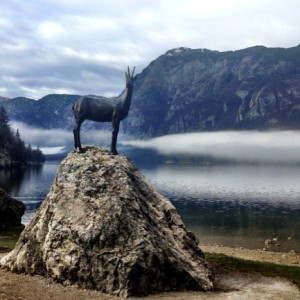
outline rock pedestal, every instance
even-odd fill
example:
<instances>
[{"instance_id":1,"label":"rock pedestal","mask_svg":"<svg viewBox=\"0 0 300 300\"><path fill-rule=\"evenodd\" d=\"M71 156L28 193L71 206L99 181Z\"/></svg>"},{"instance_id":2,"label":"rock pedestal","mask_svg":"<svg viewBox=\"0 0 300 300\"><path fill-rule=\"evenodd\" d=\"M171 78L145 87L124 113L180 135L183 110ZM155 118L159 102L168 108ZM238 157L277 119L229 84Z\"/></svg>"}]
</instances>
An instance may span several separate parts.
<instances>
[{"instance_id":1,"label":"rock pedestal","mask_svg":"<svg viewBox=\"0 0 300 300\"><path fill-rule=\"evenodd\" d=\"M171 203L151 186L140 172L130 162L124 155L113 156L103 149L88 146L85 153L70 153L60 166L52 187L35 216L24 230L14 250L2 259L0 265L13 271L42 275L64 284L76 284L81 287L98 290L123 297L178 290L212 290L211 274L205 262L204 256L198 245L198 240L192 233L187 231L180 217Z\"/></svg>"}]
</instances>

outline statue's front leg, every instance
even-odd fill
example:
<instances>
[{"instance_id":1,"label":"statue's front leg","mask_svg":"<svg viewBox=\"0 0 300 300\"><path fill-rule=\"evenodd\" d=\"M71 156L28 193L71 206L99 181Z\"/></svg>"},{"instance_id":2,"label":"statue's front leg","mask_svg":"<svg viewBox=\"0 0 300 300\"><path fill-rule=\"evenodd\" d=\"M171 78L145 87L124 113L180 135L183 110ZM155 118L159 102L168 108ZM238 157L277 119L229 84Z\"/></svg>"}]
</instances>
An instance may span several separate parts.
<instances>
[{"instance_id":1,"label":"statue's front leg","mask_svg":"<svg viewBox=\"0 0 300 300\"><path fill-rule=\"evenodd\" d=\"M116 149L111 149L110 152L112 155L118 155L118 153Z\"/></svg>"},{"instance_id":2,"label":"statue's front leg","mask_svg":"<svg viewBox=\"0 0 300 300\"><path fill-rule=\"evenodd\" d=\"M118 121L116 121L112 123L112 134L111 151L110 149L111 154L115 155L119 155L118 154L116 147L117 139L119 130L119 126L120 122Z\"/></svg>"},{"instance_id":3,"label":"statue's front leg","mask_svg":"<svg viewBox=\"0 0 300 300\"><path fill-rule=\"evenodd\" d=\"M79 153L85 152L84 151L81 145L80 138L80 130L79 128L75 128L73 131L74 137L74 143L75 151Z\"/></svg>"}]
</instances>

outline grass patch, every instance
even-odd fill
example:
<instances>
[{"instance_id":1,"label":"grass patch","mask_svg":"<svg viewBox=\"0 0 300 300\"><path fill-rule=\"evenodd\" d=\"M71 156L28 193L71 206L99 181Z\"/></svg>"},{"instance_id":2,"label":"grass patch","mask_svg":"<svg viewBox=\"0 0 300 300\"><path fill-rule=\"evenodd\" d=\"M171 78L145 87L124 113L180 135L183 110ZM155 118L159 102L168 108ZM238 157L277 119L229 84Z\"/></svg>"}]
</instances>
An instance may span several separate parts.
<instances>
[{"instance_id":1,"label":"grass patch","mask_svg":"<svg viewBox=\"0 0 300 300\"><path fill-rule=\"evenodd\" d=\"M10 251L15 248L16 243L18 240L20 235L24 228L25 227L13 227L11 228L5 229L1 229L0 232L0 252L6 252Z\"/></svg>"},{"instance_id":2,"label":"grass patch","mask_svg":"<svg viewBox=\"0 0 300 300\"><path fill-rule=\"evenodd\" d=\"M218 270L226 269L228 270L241 272L252 273L258 273L265 276L274 277L278 276L287 279L297 285L298 288L300 288L300 267L294 266L280 265L272 263L247 260L242 259L229 256L223 254L211 253L206 252L205 255L206 259L210 266L218 272Z\"/></svg>"}]
</instances>

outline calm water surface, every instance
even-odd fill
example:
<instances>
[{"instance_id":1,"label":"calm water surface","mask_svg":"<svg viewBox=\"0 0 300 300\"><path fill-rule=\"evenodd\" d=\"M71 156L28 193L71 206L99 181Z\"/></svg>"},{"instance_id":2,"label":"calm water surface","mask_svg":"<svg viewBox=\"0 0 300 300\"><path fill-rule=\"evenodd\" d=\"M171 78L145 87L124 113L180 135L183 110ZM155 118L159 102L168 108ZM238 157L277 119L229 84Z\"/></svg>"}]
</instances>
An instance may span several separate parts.
<instances>
[{"instance_id":1,"label":"calm water surface","mask_svg":"<svg viewBox=\"0 0 300 300\"><path fill-rule=\"evenodd\" d=\"M144 173L162 193L166 195L173 203L182 217L187 227L198 235L203 244L234 246L252 248L265 248L264 242L268 239L272 240L271 250L278 251L285 251L294 250L300 253L300 167L289 166L251 165L196 166L188 165L162 165L154 168L143 169Z\"/></svg>"},{"instance_id":2,"label":"calm water surface","mask_svg":"<svg viewBox=\"0 0 300 300\"><path fill-rule=\"evenodd\" d=\"M20 200L26 204L26 210L24 215L22 219L22 223L26 224L28 223L47 194L53 182L58 167L60 162L48 162L44 164L39 164L33 165L24 170L20 171L16 170L10 171L4 170L0 170L0 187L7 191L11 196L16 198Z\"/></svg>"},{"instance_id":3,"label":"calm water surface","mask_svg":"<svg viewBox=\"0 0 300 300\"><path fill-rule=\"evenodd\" d=\"M265 239L274 240L270 250L279 251L286 251L293 250L300 253L300 166L240 165L223 165L215 166L165 164L167 165L139 165L141 170L151 183L173 202L188 228L198 235L202 243L207 244L254 248L263 248ZM54 179L59 163L46 163L41 166L34 166L22 172L16 172L0 171L0 186L8 191L10 195L21 200L28 206L22 222L27 224L49 190Z\"/></svg>"}]
</instances>

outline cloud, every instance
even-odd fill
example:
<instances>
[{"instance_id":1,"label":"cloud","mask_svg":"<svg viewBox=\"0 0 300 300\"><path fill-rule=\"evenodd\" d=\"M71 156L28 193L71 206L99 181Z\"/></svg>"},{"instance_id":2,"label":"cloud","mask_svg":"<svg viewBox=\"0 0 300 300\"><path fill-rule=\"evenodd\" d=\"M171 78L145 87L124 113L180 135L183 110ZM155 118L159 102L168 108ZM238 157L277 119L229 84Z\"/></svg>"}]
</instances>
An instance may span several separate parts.
<instances>
[{"instance_id":1,"label":"cloud","mask_svg":"<svg viewBox=\"0 0 300 300\"><path fill-rule=\"evenodd\" d=\"M31 144L32 146L47 147L55 147L67 145L72 143L73 139L73 132L62 129L42 129L34 127L29 126L21 122L14 122L16 121L10 123L12 128L16 131L18 129L20 133L21 137L25 142L27 144Z\"/></svg>"},{"instance_id":2,"label":"cloud","mask_svg":"<svg viewBox=\"0 0 300 300\"><path fill-rule=\"evenodd\" d=\"M171 135L145 140L133 140L123 141L122 144L144 149L154 149L159 153L165 155L177 155L210 156L215 158L232 160L242 162L256 162L279 163L300 163L300 131L276 131L266 132L244 131L223 131L221 132L214 132L192 133Z\"/></svg>"},{"instance_id":3,"label":"cloud","mask_svg":"<svg viewBox=\"0 0 300 300\"><path fill-rule=\"evenodd\" d=\"M65 92L81 95L85 94L116 95L124 88L124 72L128 64L137 66L138 73L160 55L175 47L206 48L219 51L240 49L258 44L273 47L292 47L299 43L298 29L300 25L299 11L300 5L298 1L247 0L243 1L235 0L224 1L220 0L190 0L188 4L183 0L165 1L161 0L145 1L135 0L95 1L71 0L27 1L10 1L0 0L1 7L0 16L0 32L1 36L0 47L1 62L0 75L0 91L2 96L10 97L25 96L37 99L49 93Z\"/></svg>"}]
</instances>

